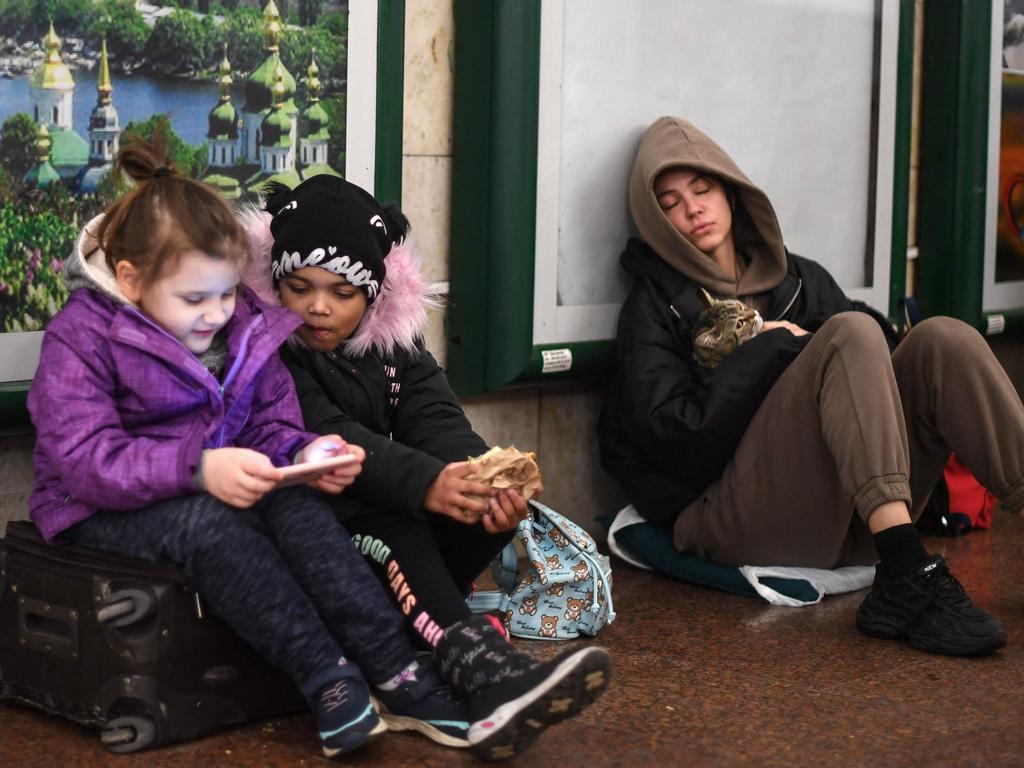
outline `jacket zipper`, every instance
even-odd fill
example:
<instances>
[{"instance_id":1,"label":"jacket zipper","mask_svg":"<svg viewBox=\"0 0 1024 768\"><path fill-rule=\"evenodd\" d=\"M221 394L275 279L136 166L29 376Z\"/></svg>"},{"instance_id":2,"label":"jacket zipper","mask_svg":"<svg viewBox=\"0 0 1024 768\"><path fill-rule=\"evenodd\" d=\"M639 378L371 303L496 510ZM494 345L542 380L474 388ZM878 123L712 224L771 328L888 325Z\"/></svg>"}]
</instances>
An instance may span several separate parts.
<instances>
[{"instance_id":1,"label":"jacket zipper","mask_svg":"<svg viewBox=\"0 0 1024 768\"><path fill-rule=\"evenodd\" d=\"M223 437L227 412L224 394L226 389L231 383L237 374L246 355L249 341L255 325L255 320L246 328L241 339L238 354L235 360L224 379L223 383L218 383L218 392L220 396L223 412L220 428L217 435L217 448L223 447Z\"/></svg>"},{"instance_id":2,"label":"jacket zipper","mask_svg":"<svg viewBox=\"0 0 1024 768\"><path fill-rule=\"evenodd\" d=\"M790 310L797 299L802 289L802 279L798 279L798 284L794 293L784 308L773 321L780 321L788 312Z\"/></svg>"}]
</instances>

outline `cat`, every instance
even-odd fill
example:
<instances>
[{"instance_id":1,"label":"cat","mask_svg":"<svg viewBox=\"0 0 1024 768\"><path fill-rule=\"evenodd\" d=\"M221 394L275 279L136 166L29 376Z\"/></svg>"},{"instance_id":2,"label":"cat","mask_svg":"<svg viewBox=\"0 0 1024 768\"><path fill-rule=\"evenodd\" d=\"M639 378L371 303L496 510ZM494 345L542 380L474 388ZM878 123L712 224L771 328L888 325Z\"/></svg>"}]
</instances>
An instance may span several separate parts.
<instances>
[{"instance_id":1,"label":"cat","mask_svg":"<svg viewBox=\"0 0 1024 768\"><path fill-rule=\"evenodd\" d=\"M700 290L706 305L699 315L694 325L693 336L693 350L694 358L705 374L712 373L722 359L734 351L738 346L756 336L763 327L763 320L758 312L737 299L715 299L702 286Z\"/></svg>"}]
</instances>

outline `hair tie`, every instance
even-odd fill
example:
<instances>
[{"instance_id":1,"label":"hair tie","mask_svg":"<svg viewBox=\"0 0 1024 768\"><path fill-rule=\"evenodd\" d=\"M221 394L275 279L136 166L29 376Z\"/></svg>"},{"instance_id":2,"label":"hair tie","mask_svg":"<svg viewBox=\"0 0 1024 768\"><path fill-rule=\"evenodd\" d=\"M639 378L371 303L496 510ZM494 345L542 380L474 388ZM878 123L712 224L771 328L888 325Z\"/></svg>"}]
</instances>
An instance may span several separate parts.
<instances>
[{"instance_id":1,"label":"hair tie","mask_svg":"<svg viewBox=\"0 0 1024 768\"><path fill-rule=\"evenodd\" d=\"M173 174L173 169L169 167L165 166L161 166L154 171L153 176L154 179L158 179L165 176L169 176Z\"/></svg>"}]
</instances>

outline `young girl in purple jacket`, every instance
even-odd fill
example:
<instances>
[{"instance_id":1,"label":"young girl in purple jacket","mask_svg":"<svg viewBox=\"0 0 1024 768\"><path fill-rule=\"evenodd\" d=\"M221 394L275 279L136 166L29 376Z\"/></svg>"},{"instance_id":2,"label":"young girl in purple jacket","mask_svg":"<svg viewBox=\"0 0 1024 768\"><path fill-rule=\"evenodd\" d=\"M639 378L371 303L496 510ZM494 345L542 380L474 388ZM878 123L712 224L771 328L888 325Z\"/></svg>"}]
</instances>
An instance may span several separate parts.
<instances>
[{"instance_id":1,"label":"young girl in purple jacket","mask_svg":"<svg viewBox=\"0 0 1024 768\"><path fill-rule=\"evenodd\" d=\"M163 154L140 144L121 151L116 165L137 183L131 191L83 229L69 270L71 299L49 324L28 403L37 434L31 516L47 540L68 542L125 556L174 562L222 620L263 656L287 673L309 700L327 757L350 751L387 728L415 728L441 743L465 747L469 722L432 665L421 664L399 615L318 490L336 495L353 482L365 452L335 436L304 432L292 380L275 351L300 322L290 311L265 305L236 283L247 241L230 208L211 187L179 175ZM275 489L283 466L346 451L357 460L303 486ZM371 690L381 706L381 717L371 701Z\"/></svg>"}]
</instances>

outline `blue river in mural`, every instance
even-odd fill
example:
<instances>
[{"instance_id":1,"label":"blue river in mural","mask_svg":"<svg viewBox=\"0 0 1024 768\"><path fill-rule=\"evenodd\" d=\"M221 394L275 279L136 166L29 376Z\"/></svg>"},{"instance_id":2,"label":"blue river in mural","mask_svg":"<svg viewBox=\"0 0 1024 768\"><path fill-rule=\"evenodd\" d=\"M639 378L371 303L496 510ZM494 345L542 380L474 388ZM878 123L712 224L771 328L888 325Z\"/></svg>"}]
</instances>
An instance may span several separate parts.
<instances>
[{"instance_id":1,"label":"blue river in mural","mask_svg":"<svg viewBox=\"0 0 1024 768\"><path fill-rule=\"evenodd\" d=\"M168 113L174 130L186 143L197 146L206 140L208 114L218 102L219 88L212 79L208 82L144 75L118 76L112 72L113 103L118 112L122 127L132 120L144 120L157 113ZM79 135L88 140L88 125L90 112L96 104L96 69L90 72L80 69L73 72L75 84L73 111L73 128ZM10 79L0 78L0 123L12 114L19 112L33 114L28 75ZM232 102L239 111L243 105L242 85L237 83L232 90Z\"/></svg>"}]
</instances>

